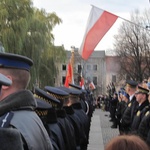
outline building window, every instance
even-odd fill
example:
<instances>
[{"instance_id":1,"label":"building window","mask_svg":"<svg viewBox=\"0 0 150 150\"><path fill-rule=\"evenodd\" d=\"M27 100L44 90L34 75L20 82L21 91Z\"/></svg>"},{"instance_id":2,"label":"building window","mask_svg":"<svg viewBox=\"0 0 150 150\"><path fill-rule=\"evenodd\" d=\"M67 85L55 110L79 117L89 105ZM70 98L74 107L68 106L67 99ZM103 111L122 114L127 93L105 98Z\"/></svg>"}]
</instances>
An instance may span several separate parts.
<instances>
[{"instance_id":1,"label":"building window","mask_svg":"<svg viewBox=\"0 0 150 150\"><path fill-rule=\"evenodd\" d=\"M62 83L64 86L65 82L66 77L64 76L62 76Z\"/></svg>"},{"instance_id":2,"label":"building window","mask_svg":"<svg viewBox=\"0 0 150 150\"><path fill-rule=\"evenodd\" d=\"M114 82L115 84L116 80L116 75L112 75L112 82Z\"/></svg>"},{"instance_id":3,"label":"building window","mask_svg":"<svg viewBox=\"0 0 150 150\"><path fill-rule=\"evenodd\" d=\"M91 70L91 65L87 65L87 70Z\"/></svg>"},{"instance_id":4,"label":"building window","mask_svg":"<svg viewBox=\"0 0 150 150\"><path fill-rule=\"evenodd\" d=\"M97 77L93 77L93 82L96 86L97 84Z\"/></svg>"},{"instance_id":5,"label":"building window","mask_svg":"<svg viewBox=\"0 0 150 150\"><path fill-rule=\"evenodd\" d=\"M82 66L80 65L78 65L78 73L80 74L82 70Z\"/></svg>"},{"instance_id":6,"label":"building window","mask_svg":"<svg viewBox=\"0 0 150 150\"><path fill-rule=\"evenodd\" d=\"M96 71L97 71L97 65L93 65L93 70Z\"/></svg>"},{"instance_id":7,"label":"building window","mask_svg":"<svg viewBox=\"0 0 150 150\"><path fill-rule=\"evenodd\" d=\"M65 71L66 71L66 65L64 63L62 66L62 70Z\"/></svg>"}]
</instances>

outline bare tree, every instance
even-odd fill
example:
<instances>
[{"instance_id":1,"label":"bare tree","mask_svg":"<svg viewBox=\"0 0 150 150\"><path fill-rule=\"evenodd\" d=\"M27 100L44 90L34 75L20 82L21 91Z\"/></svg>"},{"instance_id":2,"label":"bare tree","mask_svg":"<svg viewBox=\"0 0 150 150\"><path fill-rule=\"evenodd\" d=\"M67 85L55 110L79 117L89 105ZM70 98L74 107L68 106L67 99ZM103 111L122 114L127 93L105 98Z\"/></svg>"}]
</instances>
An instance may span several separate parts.
<instances>
[{"instance_id":1,"label":"bare tree","mask_svg":"<svg viewBox=\"0 0 150 150\"><path fill-rule=\"evenodd\" d=\"M116 53L120 58L118 64L119 62L121 67L120 71L120 75L122 79L132 79L137 81L141 81L144 79L142 78L147 78L150 74L150 65L149 67L150 61L150 30L147 28L149 24L150 18L148 15L150 12L150 10L145 10L145 11L142 15L137 9L135 12L131 14L131 21L127 21L123 22L119 29L118 34L114 36L115 40L115 44L114 44Z\"/></svg>"}]
</instances>

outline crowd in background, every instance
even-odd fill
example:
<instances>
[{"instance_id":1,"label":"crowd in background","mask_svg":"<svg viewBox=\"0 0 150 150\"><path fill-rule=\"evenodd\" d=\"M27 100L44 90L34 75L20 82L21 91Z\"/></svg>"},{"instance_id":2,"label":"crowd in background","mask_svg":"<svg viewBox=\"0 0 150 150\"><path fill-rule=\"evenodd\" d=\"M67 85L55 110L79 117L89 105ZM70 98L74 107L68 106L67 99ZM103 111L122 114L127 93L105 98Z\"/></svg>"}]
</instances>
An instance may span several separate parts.
<instances>
[{"instance_id":1,"label":"crowd in background","mask_svg":"<svg viewBox=\"0 0 150 150\"><path fill-rule=\"evenodd\" d=\"M97 108L99 108L103 110L104 111L108 111L110 115L109 116L109 121L112 122L111 128L118 128L120 135L118 136L131 135L137 136L144 141L150 146L150 95L150 76L148 79L144 79L141 83L131 80L127 80L124 87L121 87L118 91L114 91L112 95L99 95L96 101Z\"/></svg>"}]
</instances>

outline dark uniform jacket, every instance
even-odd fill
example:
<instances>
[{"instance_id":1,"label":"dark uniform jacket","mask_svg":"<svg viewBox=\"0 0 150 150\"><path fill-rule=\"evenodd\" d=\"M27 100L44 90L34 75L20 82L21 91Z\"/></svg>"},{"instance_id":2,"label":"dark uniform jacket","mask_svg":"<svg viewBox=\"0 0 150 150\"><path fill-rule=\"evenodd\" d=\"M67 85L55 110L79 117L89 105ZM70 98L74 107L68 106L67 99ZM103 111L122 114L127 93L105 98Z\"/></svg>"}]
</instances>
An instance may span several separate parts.
<instances>
[{"instance_id":1,"label":"dark uniform jacket","mask_svg":"<svg viewBox=\"0 0 150 150\"><path fill-rule=\"evenodd\" d=\"M67 116L68 119L73 126L75 131L76 142L77 148L75 149L80 150L82 147L86 142L86 137L83 126L82 125L79 119L75 114L73 109L72 106L67 107L66 105L65 107L62 107L65 109Z\"/></svg>"},{"instance_id":2,"label":"dark uniform jacket","mask_svg":"<svg viewBox=\"0 0 150 150\"><path fill-rule=\"evenodd\" d=\"M78 117L84 128L85 136L86 134L86 139L87 141L85 145L87 146L88 142L88 138L89 134L88 136L89 130L89 119L87 115L85 113L81 106L81 103L76 103L72 104L72 106L76 116Z\"/></svg>"},{"instance_id":3,"label":"dark uniform jacket","mask_svg":"<svg viewBox=\"0 0 150 150\"><path fill-rule=\"evenodd\" d=\"M23 143L21 139L21 136L18 130L11 128L0 128L0 149L3 150L23 150Z\"/></svg>"},{"instance_id":4,"label":"dark uniform jacket","mask_svg":"<svg viewBox=\"0 0 150 150\"><path fill-rule=\"evenodd\" d=\"M144 108L149 105L149 103L147 99L146 101L144 101L138 108L137 106L135 117L134 115L133 121L131 125L131 132L137 134L138 128L141 121L144 115L144 112L145 114Z\"/></svg>"},{"instance_id":5,"label":"dark uniform jacket","mask_svg":"<svg viewBox=\"0 0 150 150\"><path fill-rule=\"evenodd\" d=\"M53 148L47 132L43 125L42 121L40 119L37 115L33 110L36 106L36 103L34 98L31 92L26 90L19 90L21 91L12 94L7 97L1 101L0 102L0 120L3 118L5 118L7 124L9 121L9 126L10 126L17 129L21 134L24 145L24 149L27 150L52 150ZM9 116L7 112L9 112L13 113L13 114L12 118L9 118ZM8 121L7 119L8 116Z\"/></svg>"},{"instance_id":6,"label":"dark uniform jacket","mask_svg":"<svg viewBox=\"0 0 150 150\"><path fill-rule=\"evenodd\" d=\"M46 128L48 128L48 132L50 136L50 137L52 140L52 144L54 148L54 150L60 149L58 150L64 150L66 149L64 140L62 132L59 125L58 124L56 112L57 111L53 108L51 108L48 113L47 117L47 121L46 122L48 127Z\"/></svg>"},{"instance_id":7,"label":"dark uniform jacket","mask_svg":"<svg viewBox=\"0 0 150 150\"><path fill-rule=\"evenodd\" d=\"M145 114L142 119L139 126L138 130L138 134L142 139L146 141L148 134L148 133L150 129L150 105L148 106L146 106L144 110L145 111L144 115Z\"/></svg>"},{"instance_id":8,"label":"dark uniform jacket","mask_svg":"<svg viewBox=\"0 0 150 150\"><path fill-rule=\"evenodd\" d=\"M64 141L66 145L65 144L66 150L76 150L76 145L75 136L74 129L72 125L66 117L66 113L64 109L59 109L61 110L57 110L57 116L58 124L60 127L63 135Z\"/></svg>"},{"instance_id":9,"label":"dark uniform jacket","mask_svg":"<svg viewBox=\"0 0 150 150\"><path fill-rule=\"evenodd\" d=\"M124 112L127 106L127 103L125 101L122 101L118 102L118 104L116 110L116 116L118 124L120 124L120 119L121 119Z\"/></svg>"},{"instance_id":10,"label":"dark uniform jacket","mask_svg":"<svg viewBox=\"0 0 150 150\"><path fill-rule=\"evenodd\" d=\"M138 105L138 102L136 100L135 95L130 102L129 100L129 102L127 108L126 108L120 121L121 131L122 132L126 134L128 134L131 130L131 126L133 119L133 118L135 114L136 109Z\"/></svg>"}]
</instances>

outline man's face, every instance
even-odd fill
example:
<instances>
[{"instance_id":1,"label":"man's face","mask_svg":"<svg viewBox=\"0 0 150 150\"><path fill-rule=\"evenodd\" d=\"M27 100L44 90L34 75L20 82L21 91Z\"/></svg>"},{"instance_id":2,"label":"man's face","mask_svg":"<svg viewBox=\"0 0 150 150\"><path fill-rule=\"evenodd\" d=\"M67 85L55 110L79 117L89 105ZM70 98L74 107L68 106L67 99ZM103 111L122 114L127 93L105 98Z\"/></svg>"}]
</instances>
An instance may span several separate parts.
<instances>
[{"instance_id":1,"label":"man's face","mask_svg":"<svg viewBox=\"0 0 150 150\"><path fill-rule=\"evenodd\" d=\"M141 102L143 99L145 95L146 94L140 93L136 93L138 94L135 94L137 102L140 103L141 103Z\"/></svg>"},{"instance_id":2,"label":"man's face","mask_svg":"<svg viewBox=\"0 0 150 150\"><path fill-rule=\"evenodd\" d=\"M126 85L125 88L126 93L130 92L129 91L129 86Z\"/></svg>"}]
</instances>

